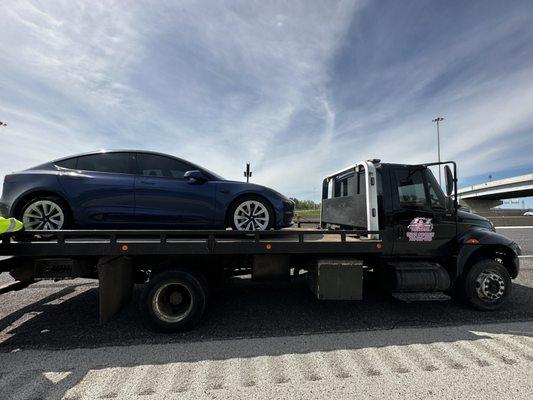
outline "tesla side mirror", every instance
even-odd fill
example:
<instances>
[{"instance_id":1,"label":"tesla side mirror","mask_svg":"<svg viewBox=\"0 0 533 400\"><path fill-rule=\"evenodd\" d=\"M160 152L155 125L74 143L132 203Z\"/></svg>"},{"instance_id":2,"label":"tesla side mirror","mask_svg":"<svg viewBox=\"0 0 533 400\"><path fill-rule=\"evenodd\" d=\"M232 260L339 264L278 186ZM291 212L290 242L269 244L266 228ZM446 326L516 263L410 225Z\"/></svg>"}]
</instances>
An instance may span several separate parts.
<instances>
[{"instance_id":1,"label":"tesla side mirror","mask_svg":"<svg viewBox=\"0 0 533 400\"><path fill-rule=\"evenodd\" d=\"M449 198L452 195L453 191L454 178L451 170L449 166L445 165L444 169L445 175L445 179L446 193Z\"/></svg>"},{"instance_id":2,"label":"tesla side mirror","mask_svg":"<svg viewBox=\"0 0 533 400\"><path fill-rule=\"evenodd\" d=\"M185 171L184 178L190 180L188 181L202 183L207 181L207 179L203 173L201 171L197 170L191 170L186 172Z\"/></svg>"}]
</instances>

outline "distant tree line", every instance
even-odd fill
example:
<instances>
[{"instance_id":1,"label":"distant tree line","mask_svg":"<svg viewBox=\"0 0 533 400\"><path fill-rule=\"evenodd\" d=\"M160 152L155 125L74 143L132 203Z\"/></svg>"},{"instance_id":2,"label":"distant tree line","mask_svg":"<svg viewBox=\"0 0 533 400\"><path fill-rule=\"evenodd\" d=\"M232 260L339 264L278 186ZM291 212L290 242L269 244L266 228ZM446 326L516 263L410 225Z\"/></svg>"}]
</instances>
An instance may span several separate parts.
<instances>
[{"instance_id":1,"label":"distant tree line","mask_svg":"<svg viewBox=\"0 0 533 400\"><path fill-rule=\"evenodd\" d=\"M319 203L315 203L314 201L310 200L301 200L294 198L290 198L295 204L295 209L298 210L304 210L319 209L320 207Z\"/></svg>"}]
</instances>

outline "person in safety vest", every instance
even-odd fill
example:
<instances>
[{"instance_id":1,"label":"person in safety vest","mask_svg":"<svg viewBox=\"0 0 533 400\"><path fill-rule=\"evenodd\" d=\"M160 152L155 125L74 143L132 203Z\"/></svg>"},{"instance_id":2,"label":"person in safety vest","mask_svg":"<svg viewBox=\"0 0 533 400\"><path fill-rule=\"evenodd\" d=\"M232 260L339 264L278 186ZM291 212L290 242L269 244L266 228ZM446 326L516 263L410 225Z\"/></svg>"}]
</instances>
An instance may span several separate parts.
<instances>
[{"instance_id":1,"label":"person in safety vest","mask_svg":"<svg viewBox=\"0 0 533 400\"><path fill-rule=\"evenodd\" d=\"M18 220L14 218L6 218L0 217L0 234L19 231L23 229L23 223Z\"/></svg>"}]
</instances>

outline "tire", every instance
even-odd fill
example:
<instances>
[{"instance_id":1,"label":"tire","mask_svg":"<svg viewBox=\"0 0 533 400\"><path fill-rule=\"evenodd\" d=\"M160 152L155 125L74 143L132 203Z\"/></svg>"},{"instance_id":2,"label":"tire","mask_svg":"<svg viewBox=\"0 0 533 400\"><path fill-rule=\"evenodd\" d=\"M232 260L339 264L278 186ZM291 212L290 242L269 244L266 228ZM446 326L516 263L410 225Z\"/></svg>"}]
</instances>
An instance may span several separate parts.
<instances>
[{"instance_id":1,"label":"tire","mask_svg":"<svg viewBox=\"0 0 533 400\"><path fill-rule=\"evenodd\" d=\"M467 302L473 307L483 311L492 311L498 309L510 295L512 283L510 276L506 268L501 264L496 261L489 259L484 259L474 264L465 277L464 286L464 296Z\"/></svg>"},{"instance_id":2,"label":"tire","mask_svg":"<svg viewBox=\"0 0 533 400\"><path fill-rule=\"evenodd\" d=\"M243 231L248 230L258 230L262 231L271 229L275 223L275 214L271 205L261 197L250 195L240 199L231 206L228 215L229 225L235 230ZM259 210L256 214L255 210Z\"/></svg>"},{"instance_id":3,"label":"tire","mask_svg":"<svg viewBox=\"0 0 533 400\"><path fill-rule=\"evenodd\" d=\"M23 205L17 217L24 225L25 231L40 230L58 230L65 229L71 226L71 219L69 207L61 198L51 195L37 196L32 198Z\"/></svg>"},{"instance_id":4,"label":"tire","mask_svg":"<svg viewBox=\"0 0 533 400\"><path fill-rule=\"evenodd\" d=\"M184 270L169 270L155 274L145 287L141 296L140 304L141 313L149 326L157 331L166 332L178 332L190 329L197 325L206 310L208 288L203 276Z\"/></svg>"}]
</instances>

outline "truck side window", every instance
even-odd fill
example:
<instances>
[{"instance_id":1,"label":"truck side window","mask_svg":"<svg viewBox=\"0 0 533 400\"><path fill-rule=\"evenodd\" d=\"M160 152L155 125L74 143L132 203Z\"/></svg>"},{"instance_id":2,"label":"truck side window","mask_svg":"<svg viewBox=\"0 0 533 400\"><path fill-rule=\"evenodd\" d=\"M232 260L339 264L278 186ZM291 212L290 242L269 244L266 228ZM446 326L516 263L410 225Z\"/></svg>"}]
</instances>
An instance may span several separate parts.
<instances>
[{"instance_id":1,"label":"truck side window","mask_svg":"<svg viewBox=\"0 0 533 400\"><path fill-rule=\"evenodd\" d=\"M425 190L422 170L410 170L407 169L403 170L397 170L396 173L400 206L404 208L415 208L420 209L427 208L428 203Z\"/></svg>"},{"instance_id":2,"label":"truck side window","mask_svg":"<svg viewBox=\"0 0 533 400\"><path fill-rule=\"evenodd\" d=\"M353 178L354 174L352 172L351 174L338 177L335 178L335 197L341 197L350 196L349 192L348 187L352 188L353 184Z\"/></svg>"},{"instance_id":3,"label":"truck side window","mask_svg":"<svg viewBox=\"0 0 533 400\"><path fill-rule=\"evenodd\" d=\"M365 192L365 175L363 170L359 172L351 172L335 177L334 182L334 197L341 197L352 196L356 194L360 194Z\"/></svg>"},{"instance_id":4,"label":"truck side window","mask_svg":"<svg viewBox=\"0 0 533 400\"><path fill-rule=\"evenodd\" d=\"M446 209L445 200L445 196L435 178L432 172L428 169L426 169L426 179L428 183L428 188L429 194L430 204L433 209Z\"/></svg>"}]
</instances>

